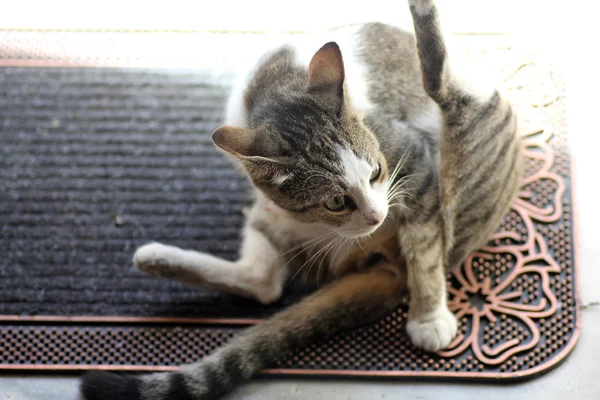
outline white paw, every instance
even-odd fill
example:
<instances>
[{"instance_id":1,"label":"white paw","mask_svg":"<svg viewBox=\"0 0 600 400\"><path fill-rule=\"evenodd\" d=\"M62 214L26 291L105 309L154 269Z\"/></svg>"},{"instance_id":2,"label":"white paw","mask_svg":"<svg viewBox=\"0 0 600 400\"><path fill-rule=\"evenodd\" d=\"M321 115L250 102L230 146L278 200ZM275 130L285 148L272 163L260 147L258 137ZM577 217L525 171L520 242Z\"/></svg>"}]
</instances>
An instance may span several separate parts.
<instances>
[{"instance_id":1,"label":"white paw","mask_svg":"<svg viewBox=\"0 0 600 400\"><path fill-rule=\"evenodd\" d=\"M133 257L133 263L136 268L152 276L170 278L174 277L181 270L179 258L180 249L170 246L155 242L144 245L137 249Z\"/></svg>"},{"instance_id":2,"label":"white paw","mask_svg":"<svg viewBox=\"0 0 600 400\"><path fill-rule=\"evenodd\" d=\"M434 312L416 320L410 320L406 325L407 332L411 340L414 345L428 351L434 352L442 349L448 346L457 333L457 322L455 316L444 306Z\"/></svg>"}]
</instances>

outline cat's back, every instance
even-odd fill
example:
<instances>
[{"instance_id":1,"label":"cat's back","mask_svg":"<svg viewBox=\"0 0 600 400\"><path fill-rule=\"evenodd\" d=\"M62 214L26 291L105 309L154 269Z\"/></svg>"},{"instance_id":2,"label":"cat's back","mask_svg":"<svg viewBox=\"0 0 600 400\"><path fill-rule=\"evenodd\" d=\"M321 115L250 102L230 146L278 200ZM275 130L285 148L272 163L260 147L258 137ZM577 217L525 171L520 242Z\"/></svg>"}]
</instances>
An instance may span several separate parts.
<instances>
[{"instance_id":1,"label":"cat's back","mask_svg":"<svg viewBox=\"0 0 600 400\"><path fill-rule=\"evenodd\" d=\"M424 89L414 33L406 27L402 28L382 23L370 23L362 26L357 33L356 57L363 66L365 73L364 78L368 89L371 108L362 111L384 114L391 118L405 122L417 129L433 133L438 132L441 126L441 114L437 105L426 93Z\"/></svg>"},{"instance_id":2,"label":"cat's back","mask_svg":"<svg viewBox=\"0 0 600 400\"><path fill-rule=\"evenodd\" d=\"M353 106L366 115L373 114L384 114L389 118L405 121L414 120L418 127L433 131L437 130L439 124L436 106L424 92L414 37L410 27L397 27L380 23L369 23L344 26L318 33L291 35L285 38L279 36L266 39L265 50L240 69L227 108L226 122L231 125L245 126L245 100L246 90L260 71L270 68L274 58L284 48L289 50L289 62L296 67L307 70L312 57L318 49L328 42L336 42L341 50L344 62L346 90Z\"/></svg>"}]
</instances>

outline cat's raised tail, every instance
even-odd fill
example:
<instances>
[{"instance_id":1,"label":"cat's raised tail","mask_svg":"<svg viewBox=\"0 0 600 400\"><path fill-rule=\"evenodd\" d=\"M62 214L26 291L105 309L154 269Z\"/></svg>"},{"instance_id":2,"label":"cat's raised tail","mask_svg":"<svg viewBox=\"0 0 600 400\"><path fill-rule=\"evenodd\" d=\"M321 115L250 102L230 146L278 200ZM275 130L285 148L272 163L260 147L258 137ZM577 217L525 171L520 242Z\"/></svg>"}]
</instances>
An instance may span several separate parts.
<instances>
[{"instance_id":1,"label":"cat's raised tail","mask_svg":"<svg viewBox=\"0 0 600 400\"><path fill-rule=\"evenodd\" d=\"M393 312L401 300L401 293L405 288L405 280L395 267L378 265L364 272L348 275L324 287L298 303L282 311L258 325L249 328L211 355L196 363L182 367L179 372L138 375L122 375L100 371L87 373L83 376L80 390L81 400L194 400L218 398L268 365L283 358L294 349L343 330L347 330L378 319Z\"/></svg>"}]
</instances>

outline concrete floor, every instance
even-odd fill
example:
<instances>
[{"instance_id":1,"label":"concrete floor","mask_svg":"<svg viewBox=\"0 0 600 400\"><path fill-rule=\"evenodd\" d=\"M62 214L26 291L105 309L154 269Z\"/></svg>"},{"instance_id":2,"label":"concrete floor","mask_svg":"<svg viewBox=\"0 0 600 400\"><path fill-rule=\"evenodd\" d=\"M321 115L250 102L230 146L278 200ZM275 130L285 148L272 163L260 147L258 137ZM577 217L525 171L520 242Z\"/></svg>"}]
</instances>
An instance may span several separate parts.
<instances>
[{"instance_id":1,"label":"concrete floor","mask_svg":"<svg viewBox=\"0 0 600 400\"><path fill-rule=\"evenodd\" d=\"M491 2L479 0L478 10L488 9L487 15L481 16L477 13L477 26L487 26L481 21L487 19L492 26L516 26L513 19L502 20L512 14L520 21L524 21L521 13L524 3L531 14L531 22L543 26L542 33L534 25L529 31L521 25L519 30L529 34L523 37L559 63L567 78L569 136L571 152L575 163L576 197L578 205L580 289L582 304L600 301L600 208L595 204L598 200L598 172L600 168L598 153L600 141L596 107L600 84L592 54L585 46L597 47L593 42L596 37L592 10L577 9L571 12L564 3L548 4L540 0ZM265 378L247 384L228 396L227 400L250 399L325 399L330 400L377 399L517 399L599 399L600 393L600 307L592 307L583 311L583 327L579 342L567 360L556 369L529 382L508 385L390 381L365 381ZM77 398L77 375L6 375L0 376L0 399L23 400L66 400ZM469 0L455 0L460 11L466 10ZM8 26L0 18L0 27ZM460 12L456 19L464 19Z\"/></svg>"}]
</instances>

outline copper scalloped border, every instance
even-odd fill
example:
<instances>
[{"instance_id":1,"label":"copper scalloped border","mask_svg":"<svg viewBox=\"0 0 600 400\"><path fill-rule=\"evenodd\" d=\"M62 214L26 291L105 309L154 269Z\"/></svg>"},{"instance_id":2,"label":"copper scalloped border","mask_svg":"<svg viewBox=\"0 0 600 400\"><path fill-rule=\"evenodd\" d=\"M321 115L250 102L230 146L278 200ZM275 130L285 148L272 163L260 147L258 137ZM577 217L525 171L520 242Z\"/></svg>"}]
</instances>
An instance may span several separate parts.
<instances>
[{"instance_id":1,"label":"copper scalloped border","mask_svg":"<svg viewBox=\"0 0 600 400\"><path fill-rule=\"evenodd\" d=\"M405 370L395 371L370 371L354 370L274 368L262 370L260 374L275 375L293 375L312 376L399 377L460 378L486 380L496 380L500 378L508 380L515 380L533 377L541 373L549 371L561 363L572 350L578 341L582 324L579 294L579 270L578 211L574 194L576 186L575 179L575 160L569 157L570 174L569 179L570 185L569 198L572 212L571 225L572 253L575 261L572 266L575 280L573 290L576 322L568 343L548 361L529 369L512 372L474 372L454 371L450 372L414 371ZM138 324L146 323L167 324L199 324L247 326L261 323L260 319L245 319L237 318L229 319L195 318L87 316L34 316L0 315L0 322L36 323L62 322L67 324L88 323L113 324L123 323ZM157 59L152 60L124 59L111 61L98 59L94 61L68 58L59 59L25 59L0 57L0 67L20 66L25 67L101 67L150 68L176 66L180 68L197 66L197 60L187 64L181 60L161 61ZM68 365L12 364L0 364L0 370L74 371L95 370L134 371L176 371L178 366L101 365L72 364ZM73 31L53 31L69 33L84 33ZM109 31L105 33L119 33L116 31ZM144 32L130 32L138 34Z\"/></svg>"}]
</instances>

